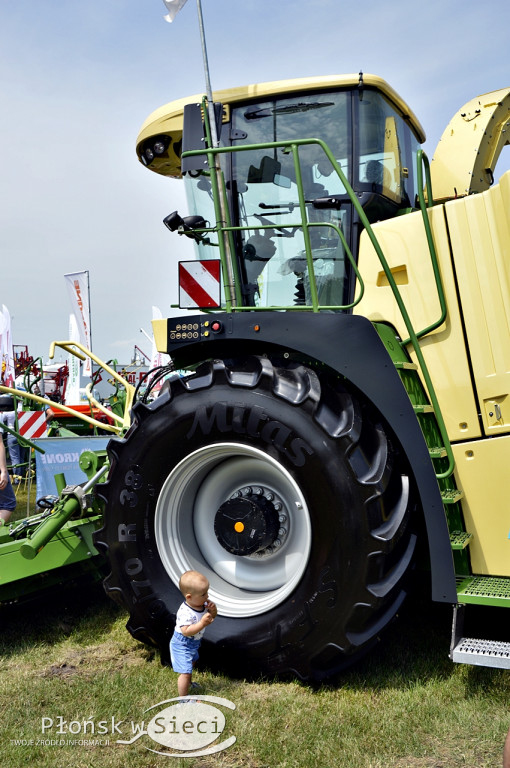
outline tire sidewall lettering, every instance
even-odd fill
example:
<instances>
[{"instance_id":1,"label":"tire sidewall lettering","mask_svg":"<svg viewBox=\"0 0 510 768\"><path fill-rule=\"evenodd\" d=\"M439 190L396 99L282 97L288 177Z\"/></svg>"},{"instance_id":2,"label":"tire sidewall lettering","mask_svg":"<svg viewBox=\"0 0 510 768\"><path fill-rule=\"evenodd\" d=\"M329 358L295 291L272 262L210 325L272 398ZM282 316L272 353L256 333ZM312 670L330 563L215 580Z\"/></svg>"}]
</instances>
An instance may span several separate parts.
<instances>
[{"instance_id":1,"label":"tire sidewall lettering","mask_svg":"<svg viewBox=\"0 0 510 768\"><path fill-rule=\"evenodd\" d=\"M226 401L217 401L210 406L204 405L198 408L194 415L193 422L185 437L189 442L199 434L203 437L208 437L216 430L221 434L231 433L238 435L245 435L252 438L259 439L264 443L275 448L279 454L283 455L296 467L301 467L305 464L306 456L311 456L314 452L312 448L306 441L295 434L292 429L281 421L270 417L264 409L259 406L250 407L241 403L233 404Z\"/></svg>"},{"instance_id":2,"label":"tire sidewall lettering","mask_svg":"<svg viewBox=\"0 0 510 768\"><path fill-rule=\"evenodd\" d=\"M144 480L144 472L139 464L132 464L124 475L124 483L119 492L119 503L123 511L122 517L117 526L116 548L117 556L121 559L124 578L130 588L131 604L145 604L149 614L154 617L168 615L168 611L163 602L154 590L152 582L147 573L148 558L147 549L140 545L140 541L145 542L148 538L146 521L150 514L151 502L156 496L154 486Z\"/></svg>"}]
</instances>

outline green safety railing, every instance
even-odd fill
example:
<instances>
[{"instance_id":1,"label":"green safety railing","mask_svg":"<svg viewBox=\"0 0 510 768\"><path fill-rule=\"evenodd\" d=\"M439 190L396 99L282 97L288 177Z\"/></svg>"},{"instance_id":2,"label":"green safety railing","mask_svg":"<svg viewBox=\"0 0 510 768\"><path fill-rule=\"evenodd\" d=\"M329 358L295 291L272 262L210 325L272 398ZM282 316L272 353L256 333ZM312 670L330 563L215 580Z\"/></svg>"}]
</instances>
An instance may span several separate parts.
<instances>
[{"instance_id":1,"label":"green safety railing","mask_svg":"<svg viewBox=\"0 0 510 768\"><path fill-rule=\"evenodd\" d=\"M446 301L441 278L438 259L428 213L428 209L433 206L433 201L431 184L430 165L427 157L424 151L420 149L417 153L417 173L418 201L421 212L434 275L441 313L439 319L422 330L415 333L417 338L421 338L437 329L445 322L447 313ZM424 196L424 190L423 169L425 166L425 185L427 193L427 202ZM405 346L412 340L410 338L402 341L402 345Z\"/></svg>"}]
</instances>

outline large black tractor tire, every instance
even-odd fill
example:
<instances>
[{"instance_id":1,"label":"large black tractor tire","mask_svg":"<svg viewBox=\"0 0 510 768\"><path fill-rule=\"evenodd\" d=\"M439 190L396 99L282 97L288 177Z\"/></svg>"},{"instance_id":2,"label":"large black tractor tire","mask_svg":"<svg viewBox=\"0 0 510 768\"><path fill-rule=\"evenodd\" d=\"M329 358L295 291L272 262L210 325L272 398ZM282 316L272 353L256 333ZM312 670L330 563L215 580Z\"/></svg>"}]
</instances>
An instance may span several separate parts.
<instances>
[{"instance_id":1,"label":"large black tractor tire","mask_svg":"<svg viewBox=\"0 0 510 768\"><path fill-rule=\"evenodd\" d=\"M379 416L343 383L299 364L275 364L263 357L205 363L191 379L172 381L153 404L135 404L133 425L124 439L110 441L111 471L103 492L106 502L105 525L96 535L96 544L106 552L112 570L104 585L107 592L130 612L128 628L135 638L158 646L166 660L175 612L182 598L176 584L186 569L200 570L210 580L210 596L220 612L205 634L202 653L213 667L244 675L293 676L313 683L335 674L364 654L395 615L406 594L406 577L412 564L416 538L412 528L411 485L405 466Z\"/></svg>"}]
</instances>

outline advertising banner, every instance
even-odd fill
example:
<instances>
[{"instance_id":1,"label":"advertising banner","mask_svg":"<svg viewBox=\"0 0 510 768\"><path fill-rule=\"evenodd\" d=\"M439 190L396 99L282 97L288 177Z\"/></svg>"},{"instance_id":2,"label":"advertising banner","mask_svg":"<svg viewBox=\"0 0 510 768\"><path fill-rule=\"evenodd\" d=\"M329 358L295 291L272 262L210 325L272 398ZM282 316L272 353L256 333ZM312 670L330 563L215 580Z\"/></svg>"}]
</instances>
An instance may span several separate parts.
<instances>
[{"instance_id":1,"label":"advertising banner","mask_svg":"<svg viewBox=\"0 0 510 768\"><path fill-rule=\"evenodd\" d=\"M48 495L56 495L55 474L64 473L67 485L83 484L87 481L87 477L79 465L79 459L84 450L104 450L110 439L108 436L87 436L74 438L44 438L32 441L44 450L44 455L36 450L36 482L37 498Z\"/></svg>"},{"instance_id":2,"label":"advertising banner","mask_svg":"<svg viewBox=\"0 0 510 768\"><path fill-rule=\"evenodd\" d=\"M90 316L89 293L89 275L88 271L82 271L80 272L68 273L64 275L71 304L72 311L76 319L80 343L88 349L91 349L91 329ZM83 375L89 377L92 375L92 364L89 357L83 364Z\"/></svg>"},{"instance_id":3,"label":"advertising banner","mask_svg":"<svg viewBox=\"0 0 510 768\"><path fill-rule=\"evenodd\" d=\"M76 356L69 353L68 358L69 377L66 390L65 405L75 405L81 402L80 388L81 384L80 361ZM69 341L80 341L78 325L74 313L69 314Z\"/></svg>"}]
</instances>

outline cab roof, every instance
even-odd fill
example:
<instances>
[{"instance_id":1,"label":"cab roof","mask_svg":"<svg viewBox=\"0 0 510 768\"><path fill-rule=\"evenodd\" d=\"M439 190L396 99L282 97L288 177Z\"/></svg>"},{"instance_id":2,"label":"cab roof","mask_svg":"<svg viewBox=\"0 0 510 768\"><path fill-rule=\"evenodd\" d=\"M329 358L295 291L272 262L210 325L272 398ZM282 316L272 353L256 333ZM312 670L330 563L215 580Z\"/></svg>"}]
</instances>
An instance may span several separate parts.
<instances>
[{"instance_id":1,"label":"cab roof","mask_svg":"<svg viewBox=\"0 0 510 768\"><path fill-rule=\"evenodd\" d=\"M184 107L189 104L202 102L203 94L197 94L167 103L150 114L141 127L137 140L136 148L140 161L143 146L150 137L165 135L171 140L168 150L163 156L156 156L150 166L150 170L163 175L177 178L181 176L180 145L182 138L183 117ZM248 85L213 92L213 100L228 106L274 96L279 96L306 91L317 91L358 87L360 80L360 74L346 74L275 81ZM426 137L423 128L415 115L406 103L384 79L372 74L362 74L362 86L377 89L394 105L414 131L419 141L423 143Z\"/></svg>"}]
</instances>

